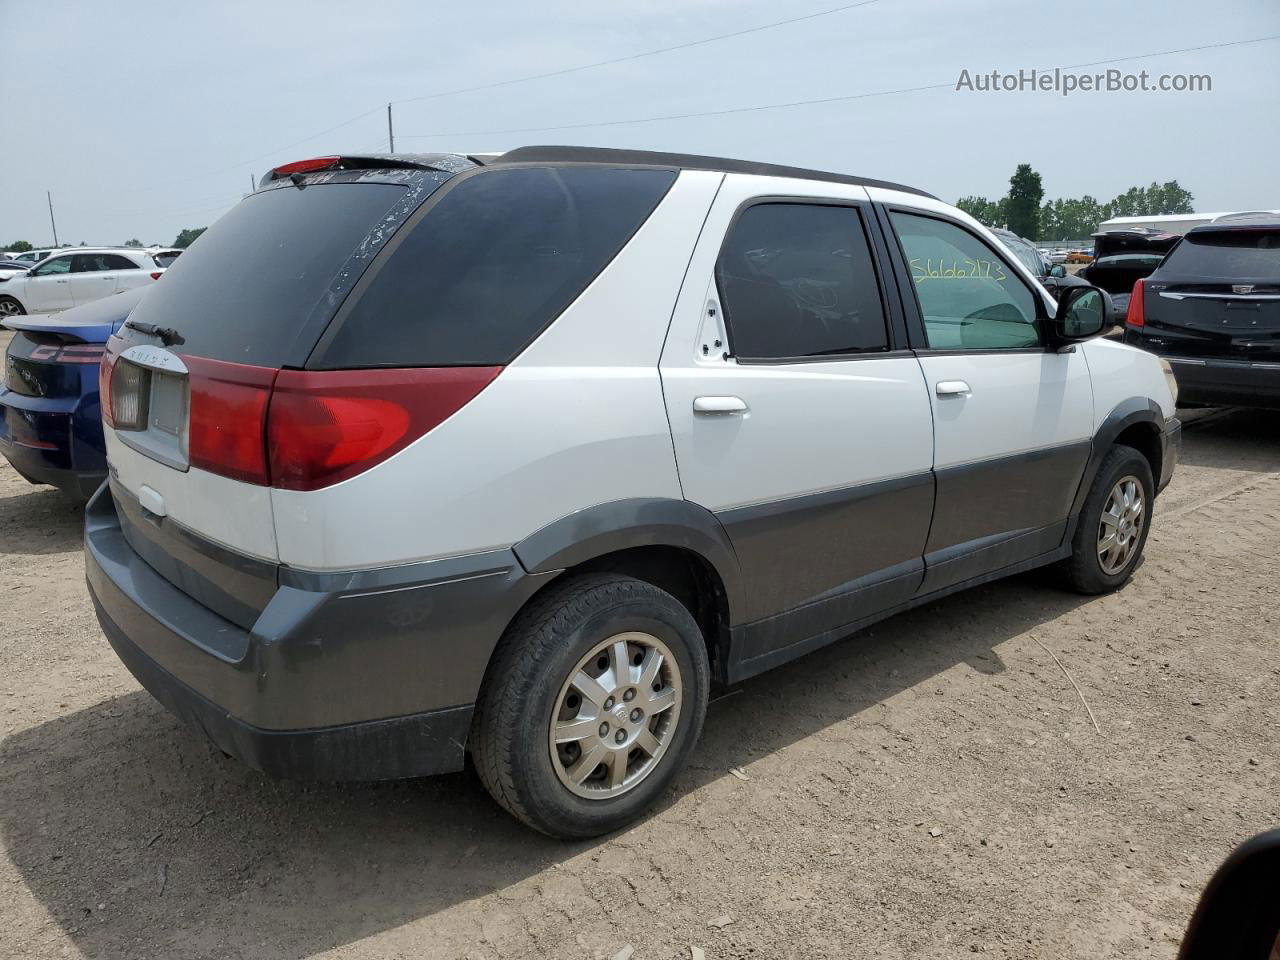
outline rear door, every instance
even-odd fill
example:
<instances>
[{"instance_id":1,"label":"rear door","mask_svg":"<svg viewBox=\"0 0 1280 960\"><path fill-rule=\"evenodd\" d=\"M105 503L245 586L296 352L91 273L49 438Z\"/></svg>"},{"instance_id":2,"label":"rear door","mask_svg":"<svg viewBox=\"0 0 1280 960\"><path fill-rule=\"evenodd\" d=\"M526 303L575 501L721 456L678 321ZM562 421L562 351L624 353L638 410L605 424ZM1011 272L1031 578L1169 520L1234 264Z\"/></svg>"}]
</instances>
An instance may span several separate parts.
<instances>
[{"instance_id":1,"label":"rear door","mask_svg":"<svg viewBox=\"0 0 1280 960\"><path fill-rule=\"evenodd\" d=\"M118 281L118 269L113 269L112 259L120 260L104 253L74 254L70 278L70 289L73 301L78 305L88 303L116 292Z\"/></svg>"},{"instance_id":2,"label":"rear door","mask_svg":"<svg viewBox=\"0 0 1280 960\"><path fill-rule=\"evenodd\" d=\"M1160 269L1147 280L1144 309L1147 336L1161 341L1151 345L1167 356L1271 363L1280 362L1280 226L1236 227L1191 232L1166 258Z\"/></svg>"},{"instance_id":3,"label":"rear door","mask_svg":"<svg viewBox=\"0 0 1280 960\"><path fill-rule=\"evenodd\" d=\"M1057 352L1046 348L1047 307L1041 295L1009 258L971 227L937 210L891 203L886 210L902 252L901 271L912 300L909 317L934 414L937 499L925 556L927 593L1044 554L1061 544L1070 508L1090 452L1093 429L1093 395L1087 362L1082 351Z\"/></svg>"},{"instance_id":4,"label":"rear door","mask_svg":"<svg viewBox=\"0 0 1280 960\"><path fill-rule=\"evenodd\" d=\"M660 370L684 496L712 511L723 524L740 559L750 604L743 617L757 623L743 656L762 656L799 639L846 624L909 598L919 586L933 495L931 414L920 367L905 345L897 301L883 274L883 240L862 187L728 174L694 253L661 360Z\"/></svg>"}]
</instances>

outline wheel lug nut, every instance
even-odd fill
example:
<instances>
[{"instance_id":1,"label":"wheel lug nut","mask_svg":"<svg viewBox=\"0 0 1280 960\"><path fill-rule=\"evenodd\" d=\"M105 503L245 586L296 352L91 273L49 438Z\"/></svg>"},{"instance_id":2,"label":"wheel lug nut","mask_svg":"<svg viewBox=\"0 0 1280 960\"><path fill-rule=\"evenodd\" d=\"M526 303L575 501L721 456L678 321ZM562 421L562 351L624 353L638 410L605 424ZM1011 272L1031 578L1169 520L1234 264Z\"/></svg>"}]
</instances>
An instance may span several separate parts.
<instances>
[{"instance_id":1,"label":"wheel lug nut","mask_svg":"<svg viewBox=\"0 0 1280 960\"><path fill-rule=\"evenodd\" d=\"M611 710L615 703L614 697L608 697L604 703L602 707L606 710Z\"/></svg>"},{"instance_id":2,"label":"wheel lug nut","mask_svg":"<svg viewBox=\"0 0 1280 960\"><path fill-rule=\"evenodd\" d=\"M607 736L609 729L609 725L607 722L603 722L599 729L599 733L601 737Z\"/></svg>"},{"instance_id":3,"label":"wheel lug nut","mask_svg":"<svg viewBox=\"0 0 1280 960\"><path fill-rule=\"evenodd\" d=\"M624 730L618 730L615 739L617 743L623 743L626 739L626 734Z\"/></svg>"},{"instance_id":4,"label":"wheel lug nut","mask_svg":"<svg viewBox=\"0 0 1280 960\"><path fill-rule=\"evenodd\" d=\"M630 715L631 722L638 722L642 718L643 714L642 710L638 709L633 709Z\"/></svg>"},{"instance_id":5,"label":"wheel lug nut","mask_svg":"<svg viewBox=\"0 0 1280 960\"><path fill-rule=\"evenodd\" d=\"M624 695L624 700L630 702L635 696L635 689L628 689Z\"/></svg>"}]
</instances>

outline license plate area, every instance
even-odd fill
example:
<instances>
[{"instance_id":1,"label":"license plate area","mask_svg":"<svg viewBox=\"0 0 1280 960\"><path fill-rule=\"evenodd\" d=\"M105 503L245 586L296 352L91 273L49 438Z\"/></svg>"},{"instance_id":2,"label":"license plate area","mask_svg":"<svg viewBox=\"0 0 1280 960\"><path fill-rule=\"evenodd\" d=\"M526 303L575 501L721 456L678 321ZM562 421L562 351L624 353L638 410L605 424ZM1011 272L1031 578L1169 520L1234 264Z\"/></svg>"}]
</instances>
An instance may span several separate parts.
<instances>
[{"instance_id":1,"label":"license plate area","mask_svg":"<svg viewBox=\"0 0 1280 960\"><path fill-rule=\"evenodd\" d=\"M183 472L189 468L187 433L189 398L188 379L185 367L170 363L164 368L133 360L127 354L118 360L112 372L111 391L112 418L117 437L125 444L145 456Z\"/></svg>"}]
</instances>

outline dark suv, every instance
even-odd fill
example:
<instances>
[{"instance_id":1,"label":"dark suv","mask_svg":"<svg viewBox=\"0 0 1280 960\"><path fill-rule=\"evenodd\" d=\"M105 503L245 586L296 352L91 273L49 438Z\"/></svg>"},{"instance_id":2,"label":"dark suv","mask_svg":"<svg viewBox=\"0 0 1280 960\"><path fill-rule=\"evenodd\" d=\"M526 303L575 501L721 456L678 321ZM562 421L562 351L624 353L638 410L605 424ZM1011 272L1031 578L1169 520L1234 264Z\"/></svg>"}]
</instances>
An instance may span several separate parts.
<instances>
[{"instance_id":1,"label":"dark suv","mask_svg":"<svg viewBox=\"0 0 1280 960\"><path fill-rule=\"evenodd\" d=\"M1280 409L1280 217L1244 223L1216 224L1194 228L1166 257L1157 270L1134 286L1126 321L1125 342L1167 357L1176 374L1182 404L1235 404Z\"/></svg>"}]
</instances>

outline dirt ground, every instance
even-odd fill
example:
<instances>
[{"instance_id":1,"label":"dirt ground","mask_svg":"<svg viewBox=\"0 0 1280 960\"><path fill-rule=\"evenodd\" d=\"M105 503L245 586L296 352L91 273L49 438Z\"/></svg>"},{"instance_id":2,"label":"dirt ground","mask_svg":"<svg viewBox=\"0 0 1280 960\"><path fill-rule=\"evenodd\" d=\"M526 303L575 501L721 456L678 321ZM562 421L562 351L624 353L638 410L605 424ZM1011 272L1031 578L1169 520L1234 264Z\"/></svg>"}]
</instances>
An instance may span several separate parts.
<instances>
[{"instance_id":1,"label":"dirt ground","mask_svg":"<svg viewBox=\"0 0 1280 960\"><path fill-rule=\"evenodd\" d=\"M695 945L709 958L842 957L1172 958L1201 886L1235 843L1280 821L1280 657L1276 587L1280 579L1280 415L1214 411L1188 415L1183 464L1158 506L1145 564L1121 593L1091 600L1061 592L1035 574L987 586L915 611L744 685L713 704L694 762L656 812L628 831L596 842L561 844L530 833L502 814L468 773L423 781L350 786L272 782L225 757L176 722L134 683L100 635L83 584L79 510L0 466L0 955L7 957L355 958L464 957L612 957L631 944L635 959L689 957ZM1096 732L1076 691L1045 648L1054 651L1080 686L1102 731Z\"/></svg>"}]
</instances>

